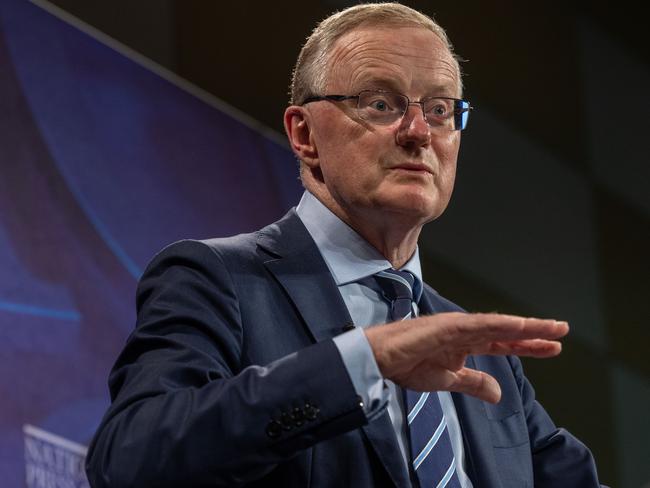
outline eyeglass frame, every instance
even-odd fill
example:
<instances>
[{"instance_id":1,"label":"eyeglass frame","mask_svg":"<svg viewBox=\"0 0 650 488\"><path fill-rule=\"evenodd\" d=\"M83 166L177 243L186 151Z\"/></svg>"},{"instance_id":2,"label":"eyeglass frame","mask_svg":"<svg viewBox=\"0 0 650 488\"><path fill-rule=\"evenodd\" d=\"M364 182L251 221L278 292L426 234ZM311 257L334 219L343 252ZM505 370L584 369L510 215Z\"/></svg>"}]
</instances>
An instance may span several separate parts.
<instances>
[{"instance_id":1,"label":"eyeglass frame","mask_svg":"<svg viewBox=\"0 0 650 488\"><path fill-rule=\"evenodd\" d=\"M454 108L453 112L454 122L454 128L450 130L457 130L461 131L466 129L470 111L474 109L468 100L451 97L437 96L412 101L408 96L400 93L383 90L374 90L368 89L360 91L357 95L334 95L312 96L305 98L299 107L312 102L323 101L332 101L336 102L354 99L358 100L356 110L360 110L358 103L363 92L381 93L397 95L406 99L407 103L401 115L397 118L392 123L403 118L407 111L410 105L420 105L424 119L430 128L434 128L427 118L424 108L424 103L429 100L435 99L450 100L454 101ZM456 103L465 103L468 107L456 108ZM462 128L456 129L458 119ZM467 112L466 118L461 116ZM361 116L361 119L368 120ZM373 123L371 120L367 122Z\"/></svg>"}]
</instances>

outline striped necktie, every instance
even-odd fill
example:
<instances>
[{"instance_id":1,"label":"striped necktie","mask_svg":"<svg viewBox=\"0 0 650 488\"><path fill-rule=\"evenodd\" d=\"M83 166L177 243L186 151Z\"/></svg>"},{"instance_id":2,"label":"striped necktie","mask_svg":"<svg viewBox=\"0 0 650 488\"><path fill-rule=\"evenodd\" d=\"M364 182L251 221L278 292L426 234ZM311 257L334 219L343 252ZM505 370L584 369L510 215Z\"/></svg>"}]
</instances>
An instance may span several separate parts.
<instances>
[{"instance_id":1,"label":"striped necktie","mask_svg":"<svg viewBox=\"0 0 650 488\"><path fill-rule=\"evenodd\" d=\"M422 487L448 488L460 488L460 484L456 471L455 460L447 427L446 420L436 393L420 392L404 390L412 464L413 469ZM391 305L391 319L396 321L409 319L417 314L413 294L415 278L410 272L388 269L374 275L386 299ZM416 296L415 302L419 301L420 296Z\"/></svg>"}]
</instances>

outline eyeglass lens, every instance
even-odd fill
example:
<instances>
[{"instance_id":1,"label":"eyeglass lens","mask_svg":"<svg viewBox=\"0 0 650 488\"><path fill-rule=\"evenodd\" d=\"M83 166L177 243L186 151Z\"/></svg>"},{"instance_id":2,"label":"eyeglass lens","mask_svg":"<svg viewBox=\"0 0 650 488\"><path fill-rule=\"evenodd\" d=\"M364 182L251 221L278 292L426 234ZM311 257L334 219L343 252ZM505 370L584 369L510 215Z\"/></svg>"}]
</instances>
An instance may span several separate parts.
<instances>
[{"instance_id":1,"label":"eyeglass lens","mask_svg":"<svg viewBox=\"0 0 650 488\"><path fill-rule=\"evenodd\" d=\"M372 123L386 125L393 123L402 117L408 108L409 100L405 95L390 92L374 91L367 90L360 93L357 106L360 117ZM431 128L445 128L449 130L461 130L465 128L469 113L469 103L465 101L446 98L429 98L421 102L414 102L422 107L425 118Z\"/></svg>"}]
</instances>

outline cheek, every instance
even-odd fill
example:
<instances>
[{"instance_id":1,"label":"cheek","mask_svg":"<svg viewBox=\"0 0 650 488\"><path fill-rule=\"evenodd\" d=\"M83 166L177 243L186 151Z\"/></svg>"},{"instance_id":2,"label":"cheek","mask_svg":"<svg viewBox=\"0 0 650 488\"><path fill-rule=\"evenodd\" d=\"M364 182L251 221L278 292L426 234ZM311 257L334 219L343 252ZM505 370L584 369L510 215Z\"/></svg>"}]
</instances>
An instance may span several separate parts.
<instances>
[{"instance_id":1,"label":"cheek","mask_svg":"<svg viewBox=\"0 0 650 488\"><path fill-rule=\"evenodd\" d=\"M449 135L434 142L434 150L438 157L441 166L440 171L447 176L455 177L456 163L460 145L460 132L454 131L449 133Z\"/></svg>"},{"instance_id":2,"label":"cheek","mask_svg":"<svg viewBox=\"0 0 650 488\"><path fill-rule=\"evenodd\" d=\"M446 132L433 139L433 142L435 150L446 157L455 159L459 150L461 138L461 131L444 131Z\"/></svg>"},{"instance_id":3,"label":"cheek","mask_svg":"<svg viewBox=\"0 0 650 488\"><path fill-rule=\"evenodd\" d=\"M359 184L367 174L371 165L376 166L379 152L378 145L372 134L363 127L351 121L336 119L323 126L315 139L317 145L320 165L324 176L327 180L345 183L345 181L351 186Z\"/></svg>"},{"instance_id":4,"label":"cheek","mask_svg":"<svg viewBox=\"0 0 650 488\"><path fill-rule=\"evenodd\" d=\"M455 158L451 158L453 159L445 160L442 164L439 182L439 190L444 200L448 201L451 196L453 189L455 180L456 172L456 162Z\"/></svg>"},{"instance_id":5,"label":"cheek","mask_svg":"<svg viewBox=\"0 0 650 488\"><path fill-rule=\"evenodd\" d=\"M451 196L455 181L457 160L460 142L460 132L452 132L449 136L439 141L434 147L434 149L438 157L439 165L439 175L436 184L443 200L447 202Z\"/></svg>"},{"instance_id":6,"label":"cheek","mask_svg":"<svg viewBox=\"0 0 650 488\"><path fill-rule=\"evenodd\" d=\"M359 124L355 124L345 116L343 112L333 106L331 107L326 107L330 110L322 110L319 115L318 122L313 129L313 136L318 152L320 158L324 161L328 161L334 159L338 160L346 157L351 157L357 152L364 134L364 130Z\"/></svg>"}]
</instances>

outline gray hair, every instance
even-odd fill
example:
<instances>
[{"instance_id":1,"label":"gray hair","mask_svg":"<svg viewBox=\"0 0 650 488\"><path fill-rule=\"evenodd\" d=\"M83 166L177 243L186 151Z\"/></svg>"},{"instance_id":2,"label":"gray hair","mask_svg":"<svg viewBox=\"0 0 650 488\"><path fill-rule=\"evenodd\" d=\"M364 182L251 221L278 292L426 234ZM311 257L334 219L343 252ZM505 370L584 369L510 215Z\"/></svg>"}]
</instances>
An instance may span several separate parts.
<instances>
[{"instance_id":1,"label":"gray hair","mask_svg":"<svg viewBox=\"0 0 650 488\"><path fill-rule=\"evenodd\" d=\"M323 94L327 80L327 62L333 46L338 38L360 26L413 27L421 27L434 33L441 39L455 59L459 78L461 80L461 72L457 57L453 54L453 48L443 28L431 18L409 7L396 3L373 3L356 5L335 13L319 23L307 39L299 54L293 73L290 93L291 97L290 104L298 104L310 96Z\"/></svg>"}]
</instances>

